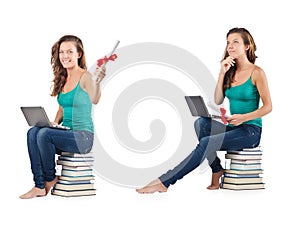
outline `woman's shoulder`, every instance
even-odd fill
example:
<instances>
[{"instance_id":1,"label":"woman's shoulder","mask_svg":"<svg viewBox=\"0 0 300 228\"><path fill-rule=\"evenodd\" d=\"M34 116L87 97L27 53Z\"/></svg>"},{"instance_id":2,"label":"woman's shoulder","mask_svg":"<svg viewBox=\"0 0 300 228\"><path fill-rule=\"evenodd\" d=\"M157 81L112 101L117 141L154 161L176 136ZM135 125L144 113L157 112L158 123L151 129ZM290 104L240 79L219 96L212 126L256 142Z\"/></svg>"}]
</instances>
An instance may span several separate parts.
<instances>
[{"instance_id":1,"label":"woman's shoulder","mask_svg":"<svg viewBox=\"0 0 300 228\"><path fill-rule=\"evenodd\" d=\"M256 65L254 65L253 74L259 74L264 73L264 71L260 66Z\"/></svg>"},{"instance_id":2,"label":"woman's shoulder","mask_svg":"<svg viewBox=\"0 0 300 228\"><path fill-rule=\"evenodd\" d=\"M84 79L92 77L92 75L89 71L85 70L84 70L82 74L81 80L82 79Z\"/></svg>"},{"instance_id":3,"label":"woman's shoulder","mask_svg":"<svg viewBox=\"0 0 300 228\"><path fill-rule=\"evenodd\" d=\"M82 75L80 81L81 83L85 83L91 80L92 80L92 74L88 71L85 70Z\"/></svg>"},{"instance_id":4,"label":"woman's shoulder","mask_svg":"<svg viewBox=\"0 0 300 228\"><path fill-rule=\"evenodd\" d=\"M93 80L92 78L92 74L88 71L85 70L82 75L80 81L80 85L82 89L86 90L89 87L90 83L91 85Z\"/></svg>"},{"instance_id":5,"label":"woman's shoulder","mask_svg":"<svg viewBox=\"0 0 300 228\"><path fill-rule=\"evenodd\" d=\"M255 65L254 64L254 69L252 75L252 79L254 83L260 80L264 80L266 77L264 70L259 66Z\"/></svg>"}]
</instances>

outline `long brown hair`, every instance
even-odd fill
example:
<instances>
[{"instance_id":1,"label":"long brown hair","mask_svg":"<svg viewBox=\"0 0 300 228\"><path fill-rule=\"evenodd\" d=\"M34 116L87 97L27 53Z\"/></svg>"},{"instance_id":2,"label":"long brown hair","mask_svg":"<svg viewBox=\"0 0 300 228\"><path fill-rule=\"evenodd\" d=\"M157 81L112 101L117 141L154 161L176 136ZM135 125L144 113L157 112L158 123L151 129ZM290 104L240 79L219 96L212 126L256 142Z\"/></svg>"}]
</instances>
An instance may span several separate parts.
<instances>
[{"instance_id":1,"label":"long brown hair","mask_svg":"<svg viewBox=\"0 0 300 228\"><path fill-rule=\"evenodd\" d=\"M62 37L52 46L51 53L51 63L54 75L52 91L51 96L57 96L62 90L66 82L67 77L68 77L66 69L63 67L60 61L59 56L59 51L61 43L65 42L66 41L70 41L74 42L75 46L76 46L77 52L81 54L79 59L78 60L78 64L81 68L86 69L87 69L86 62L83 45L81 40L77 37L73 35L66 35Z\"/></svg>"},{"instance_id":2,"label":"long brown hair","mask_svg":"<svg viewBox=\"0 0 300 228\"><path fill-rule=\"evenodd\" d=\"M255 54L256 49L256 45L252 36L248 30L244 28L234 28L230 29L226 36L227 39L229 35L233 33L239 33L241 36L245 45L249 45L249 49L247 51L247 57L250 62L254 64L257 57ZM230 69L225 73L223 85L223 92L225 92L225 90L231 87L231 83L233 83L237 67L235 63L234 66L230 67ZM222 60L226 59L229 55L228 51L227 50L227 45L224 52L224 56Z\"/></svg>"}]
</instances>

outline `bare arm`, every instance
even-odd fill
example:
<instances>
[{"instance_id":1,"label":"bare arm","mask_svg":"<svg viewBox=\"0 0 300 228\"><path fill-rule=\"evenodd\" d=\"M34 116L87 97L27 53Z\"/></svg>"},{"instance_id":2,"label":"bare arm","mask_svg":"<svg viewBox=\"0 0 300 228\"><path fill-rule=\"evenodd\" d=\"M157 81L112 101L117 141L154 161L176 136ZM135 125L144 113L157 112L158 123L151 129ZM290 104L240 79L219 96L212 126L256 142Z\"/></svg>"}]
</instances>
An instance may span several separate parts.
<instances>
[{"instance_id":1,"label":"bare arm","mask_svg":"<svg viewBox=\"0 0 300 228\"><path fill-rule=\"evenodd\" d=\"M272 110L272 103L270 94L267 80L266 76L264 72L261 68L258 68L253 74L253 81L257 88L261 99L263 104L260 108L253 112L246 114L245 113L246 119L246 121L261 117L271 112Z\"/></svg>"},{"instance_id":2,"label":"bare arm","mask_svg":"<svg viewBox=\"0 0 300 228\"><path fill-rule=\"evenodd\" d=\"M54 121L55 124L60 124L63 118L63 110L61 106L59 106L59 108L56 114Z\"/></svg>"},{"instance_id":3,"label":"bare arm","mask_svg":"<svg viewBox=\"0 0 300 228\"><path fill-rule=\"evenodd\" d=\"M214 97L215 103L218 105L222 104L224 100L223 86L224 76L226 74L224 74L220 72L219 75L217 83L215 90Z\"/></svg>"},{"instance_id":4,"label":"bare arm","mask_svg":"<svg viewBox=\"0 0 300 228\"><path fill-rule=\"evenodd\" d=\"M101 95L100 83L105 76L105 68L97 68L94 74L97 78L95 82L92 78L92 74L88 72L85 73L81 81L82 84L81 85L82 87L88 94L92 103L95 104L96 104L99 102Z\"/></svg>"},{"instance_id":5,"label":"bare arm","mask_svg":"<svg viewBox=\"0 0 300 228\"><path fill-rule=\"evenodd\" d=\"M218 105L222 104L224 100L223 85L225 73L230 69L230 67L234 65L235 63L234 59L230 56L229 56L221 62L221 67L217 83L215 90L214 96L215 102Z\"/></svg>"}]
</instances>

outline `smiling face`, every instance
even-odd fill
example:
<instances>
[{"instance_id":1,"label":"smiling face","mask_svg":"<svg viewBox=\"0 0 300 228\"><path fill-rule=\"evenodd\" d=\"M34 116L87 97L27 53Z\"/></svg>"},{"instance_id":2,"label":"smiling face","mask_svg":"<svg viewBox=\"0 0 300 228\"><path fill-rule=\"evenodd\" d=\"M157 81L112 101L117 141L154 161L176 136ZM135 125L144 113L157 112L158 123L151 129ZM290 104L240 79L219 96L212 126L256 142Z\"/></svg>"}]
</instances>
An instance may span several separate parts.
<instances>
[{"instance_id":1,"label":"smiling face","mask_svg":"<svg viewBox=\"0 0 300 228\"><path fill-rule=\"evenodd\" d=\"M64 68L69 69L73 68L77 66L78 66L78 60L81 56L81 53L78 53L77 50L75 43L71 41L64 41L66 42L62 42L59 49L59 58L61 63Z\"/></svg>"},{"instance_id":2,"label":"smiling face","mask_svg":"<svg viewBox=\"0 0 300 228\"><path fill-rule=\"evenodd\" d=\"M240 33L232 33L231 35L230 33L227 39L227 45L226 49L229 55L235 59L237 59L242 56L245 56L249 47L249 45L245 45L241 35Z\"/></svg>"}]
</instances>

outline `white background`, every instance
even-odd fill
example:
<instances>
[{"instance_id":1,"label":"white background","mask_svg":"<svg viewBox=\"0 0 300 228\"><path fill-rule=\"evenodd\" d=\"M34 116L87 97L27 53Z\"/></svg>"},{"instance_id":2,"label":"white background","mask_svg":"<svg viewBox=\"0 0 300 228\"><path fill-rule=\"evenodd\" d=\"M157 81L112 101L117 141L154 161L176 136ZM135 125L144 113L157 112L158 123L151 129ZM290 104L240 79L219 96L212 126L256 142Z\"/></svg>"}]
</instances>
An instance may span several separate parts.
<instances>
[{"instance_id":1,"label":"white background","mask_svg":"<svg viewBox=\"0 0 300 228\"><path fill-rule=\"evenodd\" d=\"M13 227L19 225L26 227L51 227L55 226L84 227L177 227L202 226L217 227L265 227L273 225L289 227L295 227L299 199L298 186L299 159L298 138L298 120L299 46L300 35L299 28L299 12L296 6L296 1L188 1L157 1L88 1L57 1L11 0L1 4L0 12L1 30L0 36L1 94L1 179L0 195L1 209L1 227ZM97 195L94 197L66 198L50 196L29 200L21 200L17 197L28 190L33 186L29 160L26 147L26 133L28 128L19 108L22 105L43 105L53 119L57 107L56 100L49 96L52 77L50 62L50 50L54 42L64 34L73 34L79 36L84 42L89 67L98 58L109 52L114 41L121 40L120 47L141 42L162 42L172 44L187 50L197 56L216 77L218 73L220 60L226 44L225 35L231 27L245 27L252 33L258 47L257 53L258 57L257 64L263 68L267 75L273 102L273 112L264 118L263 140L264 161L266 189L262 191L250 191L238 192L225 190L209 191L205 189L210 181L210 172L201 173L197 169L179 181L165 194L139 195L132 189L114 185L100 178L96 179Z\"/></svg>"}]
</instances>

